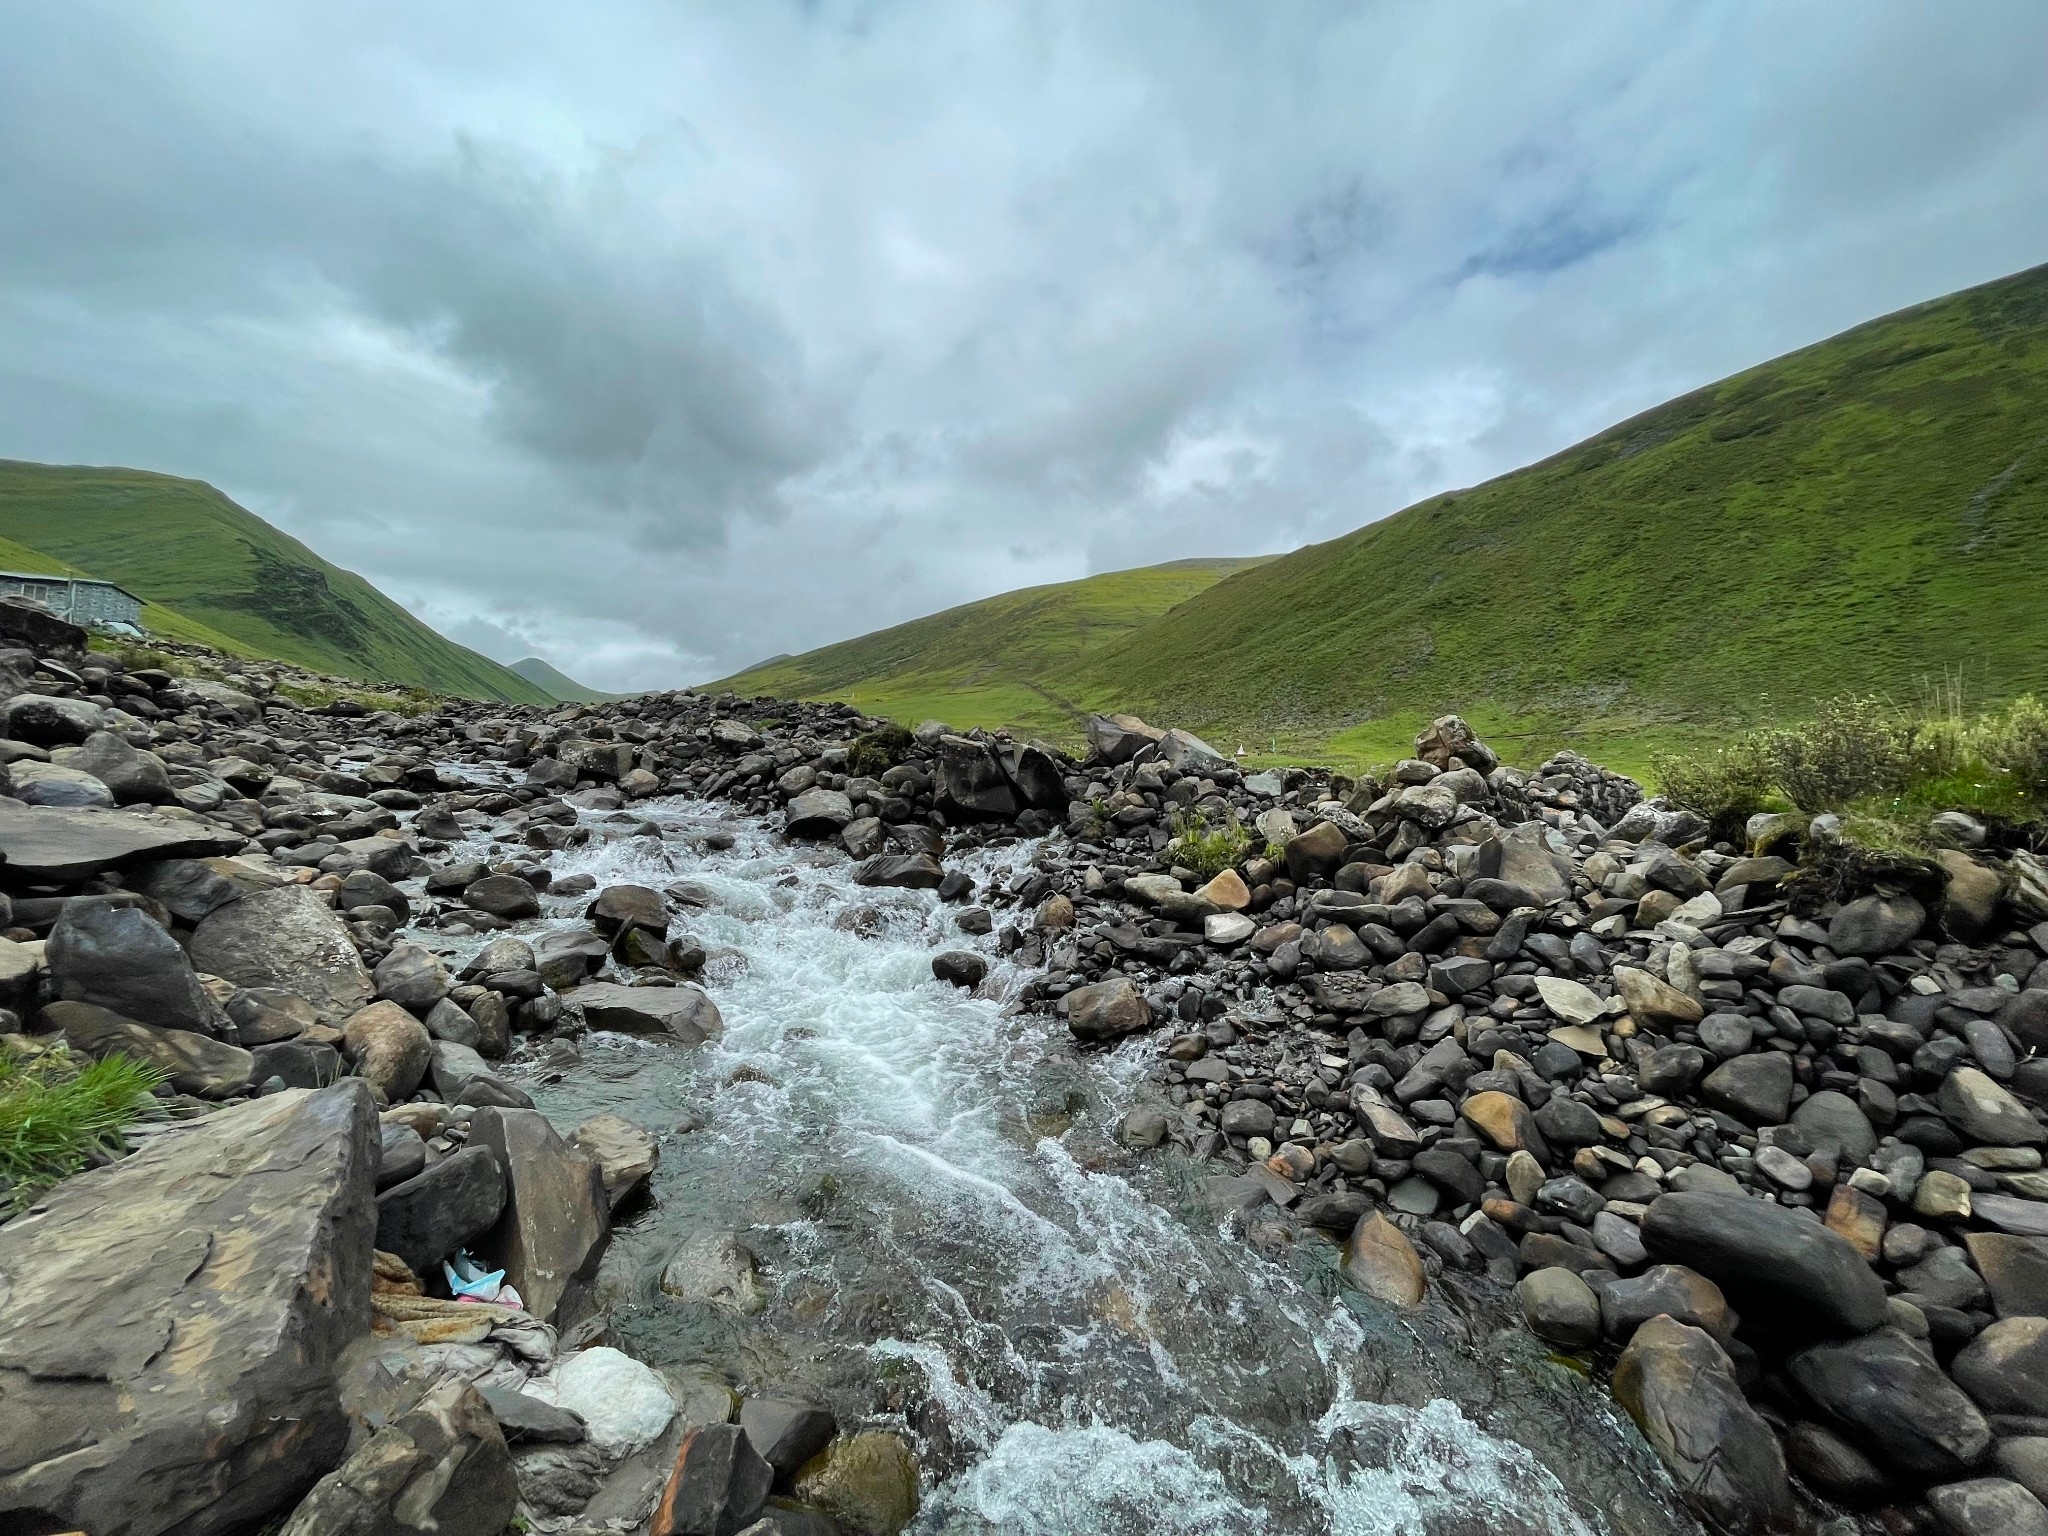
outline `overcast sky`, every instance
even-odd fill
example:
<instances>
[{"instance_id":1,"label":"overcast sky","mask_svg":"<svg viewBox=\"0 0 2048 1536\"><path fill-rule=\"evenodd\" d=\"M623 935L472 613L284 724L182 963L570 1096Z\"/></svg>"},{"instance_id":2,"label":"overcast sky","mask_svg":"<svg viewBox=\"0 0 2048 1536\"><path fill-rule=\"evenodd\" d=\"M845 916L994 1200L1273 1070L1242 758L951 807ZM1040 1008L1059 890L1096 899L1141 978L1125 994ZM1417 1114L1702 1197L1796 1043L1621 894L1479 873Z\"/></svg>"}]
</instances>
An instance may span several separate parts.
<instances>
[{"instance_id":1,"label":"overcast sky","mask_svg":"<svg viewBox=\"0 0 2048 1536\"><path fill-rule=\"evenodd\" d=\"M1675 393L1883 312L2048 259L2048 3L1416 4L683 0L298 3L294 0L0 0L0 457L132 465L205 478L460 640L507 661L535 652L597 687L677 686L1013 587L1178 557L1269 552L1336 535L1433 492L1514 468Z\"/></svg>"}]
</instances>

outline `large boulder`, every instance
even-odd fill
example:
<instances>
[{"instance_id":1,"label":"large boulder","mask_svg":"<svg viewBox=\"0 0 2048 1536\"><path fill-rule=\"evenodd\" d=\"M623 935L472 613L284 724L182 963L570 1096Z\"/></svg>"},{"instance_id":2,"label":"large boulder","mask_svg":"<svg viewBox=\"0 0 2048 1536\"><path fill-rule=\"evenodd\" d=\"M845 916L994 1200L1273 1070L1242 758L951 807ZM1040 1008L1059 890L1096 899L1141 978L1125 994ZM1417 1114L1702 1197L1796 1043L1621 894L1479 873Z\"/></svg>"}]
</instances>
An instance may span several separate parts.
<instances>
[{"instance_id":1,"label":"large boulder","mask_svg":"<svg viewBox=\"0 0 2048 1536\"><path fill-rule=\"evenodd\" d=\"M1998 1146L2038 1145L2048 1141L2048 1132L2018 1099L1977 1067L1960 1066L1951 1071L1941 1087L1937 1101L1942 1113L1971 1144Z\"/></svg>"},{"instance_id":2,"label":"large boulder","mask_svg":"<svg viewBox=\"0 0 2048 1536\"><path fill-rule=\"evenodd\" d=\"M649 1177L659 1162L659 1147L654 1137L636 1124L613 1112L603 1112L577 1126L569 1136L569 1143L597 1163L608 1202L614 1210Z\"/></svg>"},{"instance_id":3,"label":"large boulder","mask_svg":"<svg viewBox=\"0 0 2048 1536\"><path fill-rule=\"evenodd\" d=\"M378 1001L350 1016L343 1026L343 1047L354 1062L358 1074L387 1102L397 1102L416 1091L432 1060L433 1039L419 1020L394 1002Z\"/></svg>"},{"instance_id":4,"label":"large boulder","mask_svg":"<svg viewBox=\"0 0 2048 1536\"><path fill-rule=\"evenodd\" d=\"M1857 1339L1816 1346L1793 1356L1786 1366L1791 1379L1812 1402L1870 1450L1880 1464L1922 1479L1956 1478L1981 1462L1991 1448L1992 1432L1982 1413L1923 1350L1896 1329L1883 1328Z\"/></svg>"},{"instance_id":5,"label":"large boulder","mask_svg":"<svg viewBox=\"0 0 2048 1536\"><path fill-rule=\"evenodd\" d=\"M30 1212L0 1228L0 1527L87 1530L98 1536L211 1536L253 1524L298 1495L341 1458L349 1437L334 1378L342 1348L367 1331L379 1128L363 1085L347 1081L319 1091L290 1091L232 1107L152 1142L128 1158L61 1183Z\"/></svg>"},{"instance_id":6,"label":"large boulder","mask_svg":"<svg viewBox=\"0 0 2048 1536\"><path fill-rule=\"evenodd\" d=\"M445 998L451 989L451 981L439 956L421 945L401 942L393 947L371 974L378 998L395 1003L411 1011L423 1013Z\"/></svg>"},{"instance_id":7,"label":"large boulder","mask_svg":"<svg viewBox=\"0 0 2048 1536\"><path fill-rule=\"evenodd\" d=\"M245 987L275 987L298 994L312 1004L322 1023L339 1025L373 999L374 985L341 918L312 889L295 885L251 893L212 912L195 928L190 947L192 963L200 970Z\"/></svg>"},{"instance_id":8,"label":"large boulder","mask_svg":"<svg viewBox=\"0 0 2048 1536\"><path fill-rule=\"evenodd\" d=\"M950 734L941 736L938 743L939 778L942 798L963 812L1000 817L1013 817L1019 808L1016 794L990 746L982 742Z\"/></svg>"},{"instance_id":9,"label":"large boulder","mask_svg":"<svg viewBox=\"0 0 2048 1536\"><path fill-rule=\"evenodd\" d=\"M106 725L106 711L86 700L22 692L0 704L0 736L47 748L81 744Z\"/></svg>"},{"instance_id":10,"label":"large boulder","mask_svg":"<svg viewBox=\"0 0 2048 1536\"><path fill-rule=\"evenodd\" d=\"M1152 1022L1151 1007L1129 977L1113 977L1107 980L1076 988L1064 998L1070 1031L1076 1038L1093 1041L1110 1040L1149 1028Z\"/></svg>"},{"instance_id":11,"label":"large boulder","mask_svg":"<svg viewBox=\"0 0 2048 1536\"><path fill-rule=\"evenodd\" d=\"M1861 1333L1881 1325L1886 1315L1884 1287L1852 1245L1820 1223L1776 1204L1739 1195L1675 1192L1654 1200L1642 1224L1642 1240L1653 1259L1687 1266L1712 1280L1746 1319L1766 1332L1826 1336Z\"/></svg>"},{"instance_id":12,"label":"large boulder","mask_svg":"<svg viewBox=\"0 0 2048 1536\"><path fill-rule=\"evenodd\" d=\"M733 1536L754 1524L774 1483L774 1471L756 1451L739 1425L727 1423L702 1427L687 1434L680 1445L667 1484L649 1528L649 1536Z\"/></svg>"},{"instance_id":13,"label":"large boulder","mask_svg":"<svg viewBox=\"0 0 2048 1536\"><path fill-rule=\"evenodd\" d=\"M114 1055L127 1056L162 1071L175 1091L209 1098L224 1098L248 1088L257 1062L250 1051L189 1030L157 1028L93 1004L63 1000L43 1008L37 1020L43 1029L59 1031L73 1048L96 1059Z\"/></svg>"},{"instance_id":14,"label":"large boulder","mask_svg":"<svg viewBox=\"0 0 2048 1536\"><path fill-rule=\"evenodd\" d=\"M666 1034L694 1046L721 1037L725 1026L717 1006L701 988L688 985L669 987L632 987L614 983L588 983L564 994L563 1003L579 1010L588 1028L638 1034Z\"/></svg>"},{"instance_id":15,"label":"large boulder","mask_svg":"<svg viewBox=\"0 0 2048 1536\"><path fill-rule=\"evenodd\" d=\"M1639 1326L1613 1371L1613 1392L1655 1450L1688 1501L1719 1526L1732 1531L1759 1530L1786 1522L1791 1512L1790 1489L1782 1447L1763 1419L1745 1400L1729 1357L1709 1333L1660 1314Z\"/></svg>"},{"instance_id":16,"label":"large boulder","mask_svg":"<svg viewBox=\"0 0 2048 1536\"><path fill-rule=\"evenodd\" d=\"M642 929L657 935L665 935L669 919L666 904L660 892L646 886L633 884L618 884L604 887L588 906L585 914L595 931L606 940L615 940L629 928Z\"/></svg>"},{"instance_id":17,"label":"large boulder","mask_svg":"<svg viewBox=\"0 0 2048 1536\"><path fill-rule=\"evenodd\" d=\"M112 898L98 897L69 900L49 935L46 954L53 990L60 999L89 1003L156 1026L206 1033L219 1022L219 1013L201 985L189 957L171 934L139 907Z\"/></svg>"},{"instance_id":18,"label":"large boulder","mask_svg":"<svg viewBox=\"0 0 2048 1536\"><path fill-rule=\"evenodd\" d=\"M1549 846L1546 828L1542 822L1528 822L1508 830L1480 845L1477 869L1481 877L1499 880L1527 892L1537 905L1550 905L1564 900L1571 895L1570 864Z\"/></svg>"},{"instance_id":19,"label":"large boulder","mask_svg":"<svg viewBox=\"0 0 2048 1536\"><path fill-rule=\"evenodd\" d=\"M1063 817L1069 802L1062 762L1052 749L1036 742L1006 743L998 749L998 760L1021 801L1026 805Z\"/></svg>"},{"instance_id":20,"label":"large boulder","mask_svg":"<svg viewBox=\"0 0 2048 1536\"><path fill-rule=\"evenodd\" d=\"M111 808L117 803L113 791L95 776L80 768L26 759L13 763L9 769L10 789L15 798L30 806L75 809Z\"/></svg>"},{"instance_id":21,"label":"large boulder","mask_svg":"<svg viewBox=\"0 0 2048 1536\"><path fill-rule=\"evenodd\" d=\"M868 1431L836 1439L798 1470L792 1488L799 1500L825 1510L844 1536L898 1536L917 1515L920 1501L917 1463L901 1438L883 1431Z\"/></svg>"},{"instance_id":22,"label":"large boulder","mask_svg":"<svg viewBox=\"0 0 2048 1536\"><path fill-rule=\"evenodd\" d=\"M164 761L154 753L134 747L113 732L101 731L90 735L81 746L56 749L50 756L53 764L85 772L106 786L118 804L152 803L165 804L176 800Z\"/></svg>"},{"instance_id":23,"label":"large boulder","mask_svg":"<svg viewBox=\"0 0 2048 1536\"><path fill-rule=\"evenodd\" d=\"M1159 759L1178 774L1204 776L1235 766L1232 760L1189 731L1177 728L1167 731L1159 738Z\"/></svg>"},{"instance_id":24,"label":"large boulder","mask_svg":"<svg viewBox=\"0 0 2048 1536\"><path fill-rule=\"evenodd\" d=\"M937 889L947 876L937 858L927 853L905 853L901 854L879 854L865 860L856 867L854 878L856 884L867 887L884 887L914 889Z\"/></svg>"},{"instance_id":25,"label":"large boulder","mask_svg":"<svg viewBox=\"0 0 2048 1536\"><path fill-rule=\"evenodd\" d=\"M1137 717L1123 714L1092 714L1086 722L1085 733L1092 756L1103 763L1112 766L1128 762L1146 747L1160 740L1164 732L1150 726Z\"/></svg>"},{"instance_id":26,"label":"large boulder","mask_svg":"<svg viewBox=\"0 0 2048 1536\"><path fill-rule=\"evenodd\" d=\"M815 840L835 837L855 819L851 800L841 791L813 787L797 795L788 804L784 829L790 837Z\"/></svg>"},{"instance_id":27,"label":"large boulder","mask_svg":"<svg viewBox=\"0 0 2048 1536\"><path fill-rule=\"evenodd\" d=\"M495 1415L478 1390L463 1378L445 1380L370 1439L316 1485L283 1526L278 1536L503 1536L520 1496L512 1459Z\"/></svg>"},{"instance_id":28,"label":"large boulder","mask_svg":"<svg viewBox=\"0 0 2048 1536\"><path fill-rule=\"evenodd\" d=\"M484 1241L485 1250L494 1254L531 1313L545 1321L573 1321L610 1238L609 1208L597 1164L565 1142L538 1110L494 1108L480 1109L471 1120L470 1145L484 1148L497 1158L506 1180L507 1202L498 1224Z\"/></svg>"}]
</instances>

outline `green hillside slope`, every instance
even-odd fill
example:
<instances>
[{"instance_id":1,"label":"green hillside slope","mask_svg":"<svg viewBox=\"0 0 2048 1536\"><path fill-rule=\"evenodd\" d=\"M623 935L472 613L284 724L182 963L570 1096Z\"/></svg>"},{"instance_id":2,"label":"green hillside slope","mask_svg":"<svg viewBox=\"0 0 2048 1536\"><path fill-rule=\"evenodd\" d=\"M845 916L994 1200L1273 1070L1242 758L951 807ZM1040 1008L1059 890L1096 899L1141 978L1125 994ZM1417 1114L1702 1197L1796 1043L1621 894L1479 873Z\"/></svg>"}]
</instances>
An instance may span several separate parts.
<instances>
[{"instance_id":1,"label":"green hillside slope","mask_svg":"<svg viewBox=\"0 0 2048 1536\"><path fill-rule=\"evenodd\" d=\"M203 483L132 469L58 466L0 460L0 536L97 577L113 580L190 622L228 637L230 648L364 680L393 680L445 693L535 703L549 703L548 693L499 664L443 638L358 576L337 568ZM176 638L204 638L154 621L146 611L145 622Z\"/></svg>"},{"instance_id":2,"label":"green hillside slope","mask_svg":"<svg viewBox=\"0 0 2048 1536\"><path fill-rule=\"evenodd\" d=\"M1257 564L1257 560L1199 559L1112 573L1006 593L797 656L773 659L706 688L783 697L840 699L874 714L911 722L935 716L957 726L1012 726L1061 739L1078 739L1083 712L1044 681L1099 647L1118 641L1229 575Z\"/></svg>"},{"instance_id":3,"label":"green hillside slope","mask_svg":"<svg viewBox=\"0 0 2048 1536\"><path fill-rule=\"evenodd\" d=\"M508 669L540 688L556 700L568 702L601 702L627 697L623 694L607 693L585 687L540 658L530 657L508 665Z\"/></svg>"},{"instance_id":4,"label":"green hillside slope","mask_svg":"<svg viewBox=\"0 0 2048 1536\"><path fill-rule=\"evenodd\" d=\"M2048 265L1891 315L1667 403L1540 463L1235 575L1134 632L1040 677L1040 686L1088 706L1129 708L1261 750L1386 759L1432 714L1455 708L1534 755L1574 731L1641 744L1675 728L1802 715L1818 697L1877 690L1908 702L1933 680L1958 681L1973 704L2048 685Z\"/></svg>"}]
</instances>

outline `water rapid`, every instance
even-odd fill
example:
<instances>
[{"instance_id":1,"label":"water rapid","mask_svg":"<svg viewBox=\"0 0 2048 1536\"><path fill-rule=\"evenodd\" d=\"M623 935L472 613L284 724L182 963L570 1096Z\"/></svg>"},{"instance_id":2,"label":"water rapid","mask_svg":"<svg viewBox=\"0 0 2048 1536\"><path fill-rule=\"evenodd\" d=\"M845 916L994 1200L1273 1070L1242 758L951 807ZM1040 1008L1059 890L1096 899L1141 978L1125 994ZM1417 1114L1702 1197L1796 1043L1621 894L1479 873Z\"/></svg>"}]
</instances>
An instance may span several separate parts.
<instances>
[{"instance_id":1,"label":"water rapid","mask_svg":"<svg viewBox=\"0 0 2048 1536\"><path fill-rule=\"evenodd\" d=\"M1425 1308L1404 1315L1339 1286L1334 1246L1316 1237L1262 1248L1223 1228L1201 1196L1212 1169L1168 1153L1127 1154L1114 1143L1116 1117L1143 1093L1155 1042L1082 1057L1057 1020L1005 1006L1023 978L928 893L861 889L836 850L790 848L766 828L701 802L657 799L612 815L584 813L593 840L554 857L554 873L663 887L689 880L704 904L676 922L712 951L706 982L728 1021L723 1041L696 1050L604 1033L513 1070L562 1129L611 1109L663 1136L651 1199L621 1222L602 1275L616 1340L655 1365L705 1366L748 1388L793 1385L831 1402L843 1425L897 1427L917 1445L927 1487L916 1530L932 1536L1136 1536L1154 1533L1644 1533L1694 1530L1649 1452L1602 1392L1517 1329L1435 1287ZM691 1240L723 1261L757 1259L756 1304L677 1300L659 1287L664 1265ZM980 946L993 965L974 996L932 978L935 952ZM1017 878L1037 850L1022 843L965 860L977 882ZM576 919L588 898L555 898L538 927ZM456 854L504 853L477 841Z\"/></svg>"}]
</instances>

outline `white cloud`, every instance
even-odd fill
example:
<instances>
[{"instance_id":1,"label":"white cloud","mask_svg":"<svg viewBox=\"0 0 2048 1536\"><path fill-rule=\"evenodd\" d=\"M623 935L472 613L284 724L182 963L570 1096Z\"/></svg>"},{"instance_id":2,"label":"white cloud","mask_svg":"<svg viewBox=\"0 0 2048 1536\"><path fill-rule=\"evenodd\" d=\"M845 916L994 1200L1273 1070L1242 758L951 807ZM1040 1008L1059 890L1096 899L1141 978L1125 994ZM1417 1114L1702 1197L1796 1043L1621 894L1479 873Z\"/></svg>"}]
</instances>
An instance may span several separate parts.
<instances>
[{"instance_id":1,"label":"white cloud","mask_svg":"<svg viewBox=\"0 0 2048 1536\"><path fill-rule=\"evenodd\" d=\"M1840 11L1769 4L1495 6L1483 24L1446 7L887 3L675 5L664 0L326 7L262 0L0 2L0 455L131 463L203 477L492 655L533 650L597 687L698 679L1009 587L1155 559L1264 551L1331 536L1438 489L1495 475L1686 388L1882 312L2048 258L2047 11L2028 0L1973 5L1969 20L1911 2Z\"/></svg>"}]
</instances>

